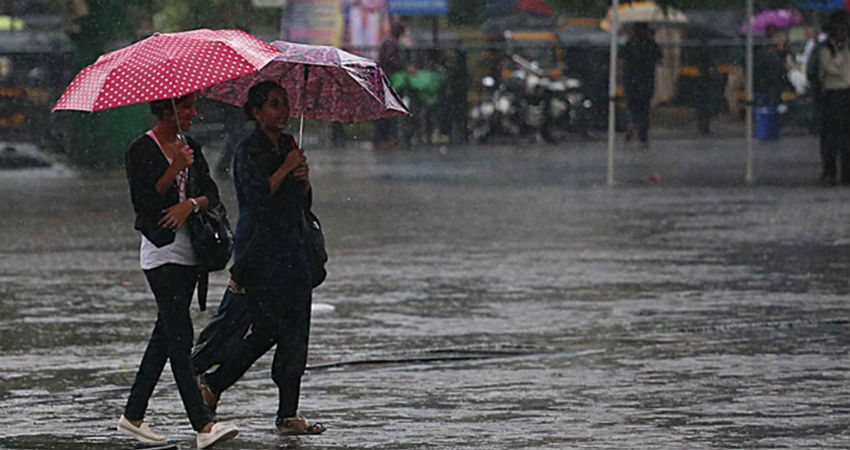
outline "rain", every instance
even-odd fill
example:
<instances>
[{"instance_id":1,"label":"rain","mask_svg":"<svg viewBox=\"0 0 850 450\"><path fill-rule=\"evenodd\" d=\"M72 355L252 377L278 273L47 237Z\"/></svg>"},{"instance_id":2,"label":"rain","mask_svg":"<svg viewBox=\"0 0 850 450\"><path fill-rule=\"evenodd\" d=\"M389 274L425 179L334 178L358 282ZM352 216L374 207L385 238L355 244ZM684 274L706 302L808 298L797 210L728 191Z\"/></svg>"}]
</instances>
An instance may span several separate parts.
<instances>
[{"instance_id":1,"label":"rain","mask_svg":"<svg viewBox=\"0 0 850 450\"><path fill-rule=\"evenodd\" d=\"M251 450L372 448L393 449L847 448L849 411L850 239L850 136L841 133L850 109L850 60L835 63L846 77L817 72L848 51L835 21L847 7L843 1L736 1L410 0L78 1L0 1L0 449L150 449L116 430L157 315L157 303L140 265L140 242L125 169L125 151L157 122L145 100L91 112L63 109L60 99L85 66L151 36L200 29L239 30L269 44L269 58L311 46L302 54L335 54L341 69L294 69L281 60L247 72L290 84L288 132L306 153L312 195L311 210L320 218L327 251L327 278L313 291L307 367L301 382L299 415L328 427L320 436L286 436L275 427L279 391L271 377L274 351L267 352L218 400L217 419L238 426L239 435L213 448ZM186 134L200 144L234 231L240 217L232 162L238 143L255 129L231 94L240 81L198 89L197 114ZM143 418L176 449L196 448L196 439L168 363ZM190 304L194 338L208 325L232 279L228 269L210 272L207 309Z\"/></svg>"}]
</instances>

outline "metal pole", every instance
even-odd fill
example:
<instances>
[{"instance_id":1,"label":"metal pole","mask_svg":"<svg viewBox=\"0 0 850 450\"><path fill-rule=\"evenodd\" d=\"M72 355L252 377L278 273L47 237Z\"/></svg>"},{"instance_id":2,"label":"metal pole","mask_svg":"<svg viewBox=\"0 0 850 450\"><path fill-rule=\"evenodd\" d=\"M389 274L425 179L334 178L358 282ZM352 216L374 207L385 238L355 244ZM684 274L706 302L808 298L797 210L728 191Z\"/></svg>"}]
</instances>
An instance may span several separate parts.
<instances>
[{"instance_id":1,"label":"metal pole","mask_svg":"<svg viewBox=\"0 0 850 450\"><path fill-rule=\"evenodd\" d=\"M610 31L611 35L610 40L610 56L609 87L608 137L607 186L614 186L614 159L616 123L616 85L618 40L619 18L618 12L619 6L619 0L612 0L612 9L613 13Z\"/></svg>"},{"instance_id":2,"label":"metal pole","mask_svg":"<svg viewBox=\"0 0 850 450\"><path fill-rule=\"evenodd\" d=\"M184 144L188 143L184 133L183 132L178 115L178 112L174 98L171 98L171 102L174 114L177 130L177 136L180 141Z\"/></svg>"},{"instance_id":3,"label":"metal pole","mask_svg":"<svg viewBox=\"0 0 850 450\"><path fill-rule=\"evenodd\" d=\"M302 90L301 101L301 114L299 130L299 135L298 144L299 148L303 148L303 134L305 114L306 107L307 85L309 74L309 66L305 64L304 69L304 85Z\"/></svg>"},{"instance_id":4,"label":"metal pole","mask_svg":"<svg viewBox=\"0 0 850 450\"><path fill-rule=\"evenodd\" d=\"M746 85L747 98L746 117L746 158L745 179L747 184L752 184L753 180L753 112L754 90L753 68L754 62L754 41L753 34L754 12L753 0L747 0L747 20L749 25L747 34L746 65L747 78Z\"/></svg>"},{"instance_id":5,"label":"metal pole","mask_svg":"<svg viewBox=\"0 0 850 450\"><path fill-rule=\"evenodd\" d=\"M435 49L439 47L439 27L438 16L434 16L432 19L432 42Z\"/></svg>"}]
</instances>

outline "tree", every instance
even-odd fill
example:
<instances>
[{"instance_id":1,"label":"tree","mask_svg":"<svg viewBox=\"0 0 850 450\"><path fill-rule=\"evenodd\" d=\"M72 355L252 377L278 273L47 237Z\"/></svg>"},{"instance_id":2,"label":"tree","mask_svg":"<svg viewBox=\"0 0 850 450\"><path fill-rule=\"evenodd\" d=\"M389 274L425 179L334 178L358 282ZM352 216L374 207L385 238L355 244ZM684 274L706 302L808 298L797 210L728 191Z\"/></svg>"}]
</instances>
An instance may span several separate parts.
<instances>
[{"instance_id":1,"label":"tree","mask_svg":"<svg viewBox=\"0 0 850 450\"><path fill-rule=\"evenodd\" d=\"M68 61L72 74L78 73L80 69L92 63L116 42L136 39L136 28L128 18L138 14L139 7L145 7L145 2L128 2L109 0L90 0L71 2L55 0L49 3L54 11L61 12L65 19L67 32L72 43L72 52ZM64 147L73 162L86 166L114 165L119 163L128 144L147 124L147 115L143 105L138 105L91 114L75 112L58 112L53 115L64 124Z\"/></svg>"},{"instance_id":2,"label":"tree","mask_svg":"<svg viewBox=\"0 0 850 450\"><path fill-rule=\"evenodd\" d=\"M154 19L159 31L176 31L200 28L238 28L250 31L260 30L277 34L280 26L281 11L274 9L260 9L253 7L251 0L154 0L156 13Z\"/></svg>"},{"instance_id":3,"label":"tree","mask_svg":"<svg viewBox=\"0 0 850 450\"><path fill-rule=\"evenodd\" d=\"M276 32L279 26L279 15L252 8L251 0L145 0L137 1L95 0L79 0L72 2L61 0L49 0L54 11L61 12L66 19L66 28L73 45L69 63L73 75L96 60L98 56L115 48L117 43L125 44L146 36L154 31L169 32L200 28L245 28L249 26L265 26ZM147 104L126 106L91 114L72 112L57 113L65 123L65 147L72 160L81 165L114 165L122 162L124 151L132 140L151 124Z\"/></svg>"}]
</instances>

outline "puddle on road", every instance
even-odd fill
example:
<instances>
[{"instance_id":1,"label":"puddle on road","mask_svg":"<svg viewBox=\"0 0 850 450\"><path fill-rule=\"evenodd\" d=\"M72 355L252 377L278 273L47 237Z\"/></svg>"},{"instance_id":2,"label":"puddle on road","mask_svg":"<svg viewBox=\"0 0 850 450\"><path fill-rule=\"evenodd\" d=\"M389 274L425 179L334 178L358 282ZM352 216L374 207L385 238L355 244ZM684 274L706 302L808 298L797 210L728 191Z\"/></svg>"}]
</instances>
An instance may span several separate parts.
<instances>
[{"instance_id":1,"label":"puddle on road","mask_svg":"<svg viewBox=\"0 0 850 450\"><path fill-rule=\"evenodd\" d=\"M321 152L314 154L316 202L332 250L328 282L316 291L309 371L303 385L302 413L329 426L324 436L298 439L277 436L272 429L277 394L269 375L269 354L221 399L219 417L237 422L243 432L223 449L461 448L470 449L657 448L845 448L845 425L850 403L847 389L848 281L850 230L845 225L850 208L842 193L812 188L698 189L602 188L556 184L552 170L565 162L522 163L526 182L541 172L540 184L498 181L511 167L476 163L471 152L467 167L486 167L475 176L468 169L442 172L440 155L399 154L372 166L362 154ZM14 183L0 183L0 203L14 205L0 219L0 449L114 449L135 446L113 431L153 321L154 305L138 265L138 237L133 231L123 175L117 170L101 178L67 177L46 182L19 176ZM148 420L181 448L194 448L193 436L168 369L151 401ZM227 282L221 273L211 279L212 304ZM196 331L212 316L193 309ZM370 166L370 171L349 173L347 167ZM417 179L412 164L427 166ZM451 164L464 164L464 156L452 155ZM404 166L390 178L394 165Z\"/></svg>"}]
</instances>

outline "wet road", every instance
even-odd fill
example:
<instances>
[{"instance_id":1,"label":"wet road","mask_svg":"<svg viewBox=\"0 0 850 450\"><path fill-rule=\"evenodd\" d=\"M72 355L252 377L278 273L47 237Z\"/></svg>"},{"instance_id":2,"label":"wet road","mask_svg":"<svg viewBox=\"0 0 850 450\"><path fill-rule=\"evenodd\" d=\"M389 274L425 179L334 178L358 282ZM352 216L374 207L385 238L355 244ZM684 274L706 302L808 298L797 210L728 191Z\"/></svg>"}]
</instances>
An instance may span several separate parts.
<instances>
[{"instance_id":1,"label":"wet road","mask_svg":"<svg viewBox=\"0 0 850 450\"><path fill-rule=\"evenodd\" d=\"M263 358L233 390L224 393L218 415L238 423L243 433L219 449L396 449L847 448L850 444L850 377L847 351L850 281L850 190L818 188L816 142L808 138L790 138L756 147L756 186L742 186L742 141L658 141L650 152L618 151L617 188L606 188L604 148L600 143L574 144L569 148L510 146L383 153L355 149L310 151L317 212L324 222L332 258L327 282L317 290L309 372L303 384L302 413L330 427L322 437L286 438L272 432L277 392L269 378L270 357ZM58 169L0 171L0 449L122 449L136 446L113 430L153 321L154 304L138 265L138 245L122 171L82 172ZM150 405L148 421L182 448L194 448L194 438L167 369ZM225 278L220 273L212 279L213 298L223 289ZM212 315L192 309L197 330ZM222 184L231 211L235 215L231 185Z\"/></svg>"}]
</instances>

